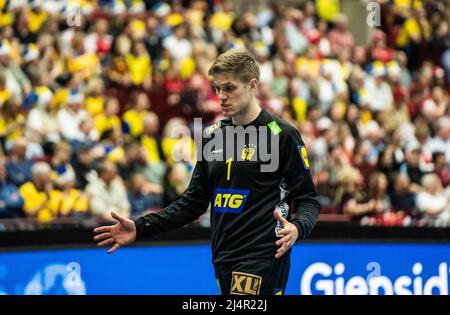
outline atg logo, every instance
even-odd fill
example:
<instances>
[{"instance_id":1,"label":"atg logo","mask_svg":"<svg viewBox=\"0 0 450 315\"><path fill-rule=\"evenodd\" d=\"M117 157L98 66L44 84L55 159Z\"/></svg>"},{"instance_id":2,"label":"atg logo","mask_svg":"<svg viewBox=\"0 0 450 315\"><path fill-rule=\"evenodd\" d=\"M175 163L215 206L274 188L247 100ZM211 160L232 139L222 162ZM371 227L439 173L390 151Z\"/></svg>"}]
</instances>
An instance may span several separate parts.
<instances>
[{"instance_id":1,"label":"atg logo","mask_svg":"<svg viewBox=\"0 0 450 315\"><path fill-rule=\"evenodd\" d=\"M342 263L335 264L334 268L328 264L323 262L317 262L309 266L303 274L301 281L301 294L308 295L312 294L339 295L377 295L381 294L388 295L429 295L433 294L448 295L448 276L449 270L448 265L445 261L440 263L436 274L427 279L421 276L423 269L422 263L416 263L411 267L412 275L401 275L397 277L389 277L385 275L380 275L366 278L362 276L344 277L345 269L345 265Z\"/></svg>"},{"instance_id":2,"label":"atg logo","mask_svg":"<svg viewBox=\"0 0 450 315\"><path fill-rule=\"evenodd\" d=\"M241 213L250 192L249 190L230 189L216 188L214 194L213 211L217 212L226 213Z\"/></svg>"}]
</instances>

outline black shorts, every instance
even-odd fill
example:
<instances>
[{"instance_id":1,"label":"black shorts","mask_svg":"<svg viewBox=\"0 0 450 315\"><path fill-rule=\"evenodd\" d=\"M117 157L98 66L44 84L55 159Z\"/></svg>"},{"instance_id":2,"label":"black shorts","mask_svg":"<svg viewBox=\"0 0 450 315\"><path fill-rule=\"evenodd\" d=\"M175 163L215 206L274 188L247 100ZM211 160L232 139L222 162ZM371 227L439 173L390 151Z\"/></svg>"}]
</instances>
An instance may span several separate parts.
<instances>
[{"instance_id":1,"label":"black shorts","mask_svg":"<svg viewBox=\"0 0 450 315\"><path fill-rule=\"evenodd\" d=\"M285 255L278 259L251 259L233 263L215 264L215 276L222 295L282 295L285 290L290 268L290 255Z\"/></svg>"}]
</instances>

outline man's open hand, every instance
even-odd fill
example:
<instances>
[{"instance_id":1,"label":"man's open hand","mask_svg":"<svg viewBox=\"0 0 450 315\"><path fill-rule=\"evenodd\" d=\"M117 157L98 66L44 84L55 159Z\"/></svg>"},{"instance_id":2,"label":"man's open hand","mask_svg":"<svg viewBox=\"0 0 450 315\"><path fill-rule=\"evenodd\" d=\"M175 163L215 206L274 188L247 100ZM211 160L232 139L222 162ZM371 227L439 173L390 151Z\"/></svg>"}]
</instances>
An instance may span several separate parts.
<instances>
[{"instance_id":1,"label":"man's open hand","mask_svg":"<svg viewBox=\"0 0 450 315\"><path fill-rule=\"evenodd\" d=\"M109 254L114 252L116 250L121 246L128 245L132 243L136 240L136 228L135 223L131 220L114 212L111 212L111 216L119 222L115 225L109 226L104 226L94 229L95 236L94 240L98 242L97 246L102 247L114 244L108 251Z\"/></svg>"}]
</instances>

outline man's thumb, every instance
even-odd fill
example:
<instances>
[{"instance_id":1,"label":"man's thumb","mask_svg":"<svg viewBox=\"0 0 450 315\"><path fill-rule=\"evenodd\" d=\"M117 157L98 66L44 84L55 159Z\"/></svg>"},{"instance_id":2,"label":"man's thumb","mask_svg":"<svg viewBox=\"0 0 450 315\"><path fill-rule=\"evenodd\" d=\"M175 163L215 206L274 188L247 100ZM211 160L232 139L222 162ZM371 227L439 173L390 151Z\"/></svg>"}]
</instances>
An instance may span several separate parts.
<instances>
[{"instance_id":1,"label":"man's thumb","mask_svg":"<svg viewBox=\"0 0 450 315\"><path fill-rule=\"evenodd\" d=\"M276 210L275 209L274 214L275 218L281 223L283 227L284 227L284 226L287 222L287 220L281 216L280 212Z\"/></svg>"}]
</instances>

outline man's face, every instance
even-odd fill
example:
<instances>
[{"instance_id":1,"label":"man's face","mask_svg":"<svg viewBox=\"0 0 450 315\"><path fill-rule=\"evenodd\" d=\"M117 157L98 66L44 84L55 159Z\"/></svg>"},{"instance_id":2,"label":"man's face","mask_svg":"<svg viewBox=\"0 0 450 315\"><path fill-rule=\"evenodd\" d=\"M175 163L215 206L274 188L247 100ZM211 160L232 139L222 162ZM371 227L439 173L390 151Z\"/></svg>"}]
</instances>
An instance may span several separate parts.
<instances>
[{"instance_id":1,"label":"man's face","mask_svg":"<svg viewBox=\"0 0 450 315\"><path fill-rule=\"evenodd\" d=\"M218 74L213 77L214 80L213 85L221 106L222 112L225 117L231 117L243 112L249 107L251 96L250 84L244 85L244 83L228 74Z\"/></svg>"},{"instance_id":2,"label":"man's face","mask_svg":"<svg viewBox=\"0 0 450 315\"><path fill-rule=\"evenodd\" d=\"M24 158L26 154L27 148L27 143L22 141L17 143L16 143L13 148L15 155L16 155L21 158Z\"/></svg>"},{"instance_id":3,"label":"man's face","mask_svg":"<svg viewBox=\"0 0 450 315\"><path fill-rule=\"evenodd\" d=\"M116 165L111 164L106 167L101 176L101 177L106 184L110 184L115 178L117 174L117 170L115 166Z\"/></svg>"},{"instance_id":4,"label":"man's face","mask_svg":"<svg viewBox=\"0 0 450 315\"><path fill-rule=\"evenodd\" d=\"M36 174L33 179L34 183L38 188L39 189L45 189L46 186L50 183L51 183L51 172L49 171L43 171L43 172Z\"/></svg>"}]
</instances>

